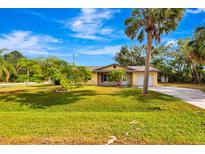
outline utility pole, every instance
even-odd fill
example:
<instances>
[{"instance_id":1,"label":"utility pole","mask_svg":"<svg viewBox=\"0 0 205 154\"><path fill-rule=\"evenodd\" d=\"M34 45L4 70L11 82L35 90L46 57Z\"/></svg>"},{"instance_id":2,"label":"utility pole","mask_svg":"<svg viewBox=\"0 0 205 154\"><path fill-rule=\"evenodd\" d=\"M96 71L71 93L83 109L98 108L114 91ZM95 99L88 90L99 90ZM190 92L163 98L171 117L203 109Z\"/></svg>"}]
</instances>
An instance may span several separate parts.
<instances>
[{"instance_id":1,"label":"utility pole","mask_svg":"<svg viewBox=\"0 0 205 154\"><path fill-rule=\"evenodd\" d=\"M75 65L75 61L77 54L73 54L73 65Z\"/></svg>"}]
</instances>

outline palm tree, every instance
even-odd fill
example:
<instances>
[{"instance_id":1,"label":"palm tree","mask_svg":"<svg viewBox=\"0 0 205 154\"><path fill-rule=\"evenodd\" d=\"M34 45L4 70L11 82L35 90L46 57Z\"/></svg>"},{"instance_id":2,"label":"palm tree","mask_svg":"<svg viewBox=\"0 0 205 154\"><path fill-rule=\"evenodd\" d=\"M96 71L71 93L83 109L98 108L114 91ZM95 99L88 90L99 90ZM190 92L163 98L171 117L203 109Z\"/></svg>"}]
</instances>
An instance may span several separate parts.
<instances>
[{"instance_id":1,"label":"palm tree","mask_svg":"<svg viewBox=\"0 0 205 154\"><path fill-rule=\"evenodd\" d=\"M5 60L4 59L2 56L2 53L8 49L1 49L0 52L0 79L3 80L5 79L7 83L9 81L11 74L16 74L16 72L13 66L11 66L13 65L9 63Z\"/></svg>"},{"instance_id":2,"label":"palm tree","mask_svg":"<svg viewBox=\"0 0 205 154\"><path fill-rule=\"evenodd\" d=\"M16 74L16 72L13 66L4 60L2 59L0 59L0 77L3 81L4 80L4 76L5 74L5 78L6 82L8 82L10 78L11 74Z\"/></svg>"},{"instance_id":3,"label":"palm tree","mask_svg":"<svg viewBox=\"0 0 205 154\"><path fill-rule=\"evenodd\" d=\"M126 28L125 32L127 36L131 38L132 40L136 38L139 42L143 41L145 37L145 33L146 34L148 35L146 36L147 42L146 59L145 66L144 84L143 86L143 94L147 94L148 92L148 86L149 68L151 57L151 55L152 43L154 39L158 44L160 42L160 38L162 34L167 33L172 30L175 30L180 20L182 19L185 9L175 9L167 8L159 9L151 8L147 8L145 9L141 8L139 9L135 9L132 11L132 15L125 21Z\"/></svg>"},{"instance_id":4,"label":"palm tree","mask_svg":"<svg viewBox=\"0 0 205 154\"><path fill-rule=\"evenodd\" d=\"M194 33L193 39L187 44L188 50L189 48L189 53L191 57L192 58L197 62L203 64L205 64L205 42L204 44L205 36L205 26L200 27L196 28L195 32Z\"/></svg>"},{"instance_id":5,"label":"palm tree","mask_svg":"<svg viewBox=\"0 0 205 154\"><path fill-rule=\"evenodd\" d=\"M196 75L196 80L198 84L200 80L200 77L197 70L197 66L200 64L205 64L205 42L204 44L205 36L205 26L200 27L196 28L196 29L194 33L193 39L187 43L187 50L190 57L190 59L192 59L194 66L193 64L193 69Z\"/></svg>"}]
</instances>

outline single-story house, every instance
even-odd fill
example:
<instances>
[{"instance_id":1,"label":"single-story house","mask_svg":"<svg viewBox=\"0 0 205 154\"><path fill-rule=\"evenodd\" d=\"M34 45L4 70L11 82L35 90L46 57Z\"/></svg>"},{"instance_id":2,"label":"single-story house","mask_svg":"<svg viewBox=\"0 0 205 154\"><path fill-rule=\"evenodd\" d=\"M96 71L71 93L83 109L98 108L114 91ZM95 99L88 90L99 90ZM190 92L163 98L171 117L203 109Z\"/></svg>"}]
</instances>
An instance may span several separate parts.
<instances>
[{"instance_id":1,"label":"single-story house","mask_svg":"<svg viewBox=\"0 0 205 154\"><path fill-rule=\"evenodd\" d=\"M123 70L127 73L126 74L121 83L121 85L128 86L143 86L145 66L123 66L114 63L114 64L109 65L105 66L88 66L87 68L91 70L92 71L92 75L90 79L87 83L87 85L91 85L108 86L112 85L115 83L108 81L109 72L111 72L114 70ZM159 70L153 67L150 67L149 70L149 86L157 86L158 81L157 79Z\"/></svg>"}]
</instances>

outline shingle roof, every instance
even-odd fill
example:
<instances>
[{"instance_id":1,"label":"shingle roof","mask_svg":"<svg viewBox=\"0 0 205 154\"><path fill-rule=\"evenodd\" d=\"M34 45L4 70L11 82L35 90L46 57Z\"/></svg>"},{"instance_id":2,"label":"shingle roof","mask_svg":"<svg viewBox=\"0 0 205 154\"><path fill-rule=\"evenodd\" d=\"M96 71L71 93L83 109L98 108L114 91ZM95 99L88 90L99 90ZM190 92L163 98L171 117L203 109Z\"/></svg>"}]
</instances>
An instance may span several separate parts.
<instances>
[{"instance_id":1,"label":"shingle roof","mask_svg":"<svg viewBox=\"0 0 205 154\"><path fill-rule=\"evenodd\" d=\"M145 66L126 66L126 68L129 68L125 71L128 72L141 72L145 70ZM93 71L98 72L108 72L112 70L101 70L101 68L107 67L105 66L87 66L87 68ZM159 72L161 71L153 67L150 67L149 70L151 72ZM109 64L108 66L110 66Z\"/></svg>"},{"instance_id":2,"label":"shingle roof","mask_svg":"<svg viewBox=\"0 0 205 154\"><path fill-rule=\"evenodd\" d=\"M98 68L102 66L86 66L87 69L93 70Z\"/></svg>"},{"instance_id":3,"label":"shingle roof","mask_svg":"<svg viewBox=\"0 0 205 154\"><path fill-rule=\"evenodd\" d=\"M132 69L134 69L138 71L144 71L145 70L145 66L126 66ZM149 67L149 71L161 71L153 67Z\"/></svg>"}]
</instances>

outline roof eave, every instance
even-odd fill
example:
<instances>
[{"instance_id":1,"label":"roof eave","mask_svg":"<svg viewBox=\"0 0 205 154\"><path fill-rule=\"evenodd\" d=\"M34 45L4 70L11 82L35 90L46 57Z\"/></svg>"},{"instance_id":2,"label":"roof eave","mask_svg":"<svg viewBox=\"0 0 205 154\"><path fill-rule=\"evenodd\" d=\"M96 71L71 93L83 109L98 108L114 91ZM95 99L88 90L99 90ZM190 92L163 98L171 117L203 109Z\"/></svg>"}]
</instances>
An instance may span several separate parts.
<instances>
[{"instance_id":1,"label":"roof eave","mask_svg":"<svg viewBox=\"0 0 205 154\"><path fill-rule=\"evenodd\" d=\"M97 73L102 72L112 72L114 70L93 70L93 72ZM132 72L145 72L142 70L125 70L125 72L131 73ZM159 70L151 70L148 72L162 72Z\"/></svg>"}]
</instances>

